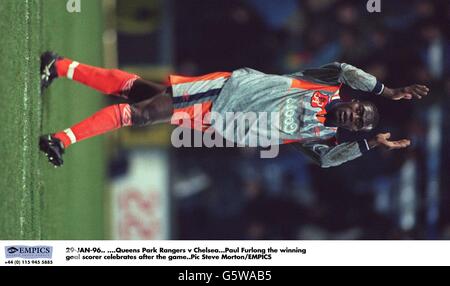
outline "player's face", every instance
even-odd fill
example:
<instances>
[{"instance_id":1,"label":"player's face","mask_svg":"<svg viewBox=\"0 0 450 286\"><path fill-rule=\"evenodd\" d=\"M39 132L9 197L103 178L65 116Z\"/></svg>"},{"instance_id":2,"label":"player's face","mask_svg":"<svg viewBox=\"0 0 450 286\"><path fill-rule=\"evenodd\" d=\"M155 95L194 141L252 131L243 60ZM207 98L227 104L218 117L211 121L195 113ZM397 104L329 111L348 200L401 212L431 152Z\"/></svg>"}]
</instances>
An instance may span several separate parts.
<instances>
[{"instance_id":1,"label":"player's face","mask_svg":"<svg viewBox=\"0 0 450 286\"><path fill-rule=\"evenodd\" d=\"M326 118L326 124L332 126L343 128L352 131L359 131L367 128L371 123L370 121L371 115L369 111L372 108L366 108L364 103L357 101L351 102L342 102L338 103L327 113Z\"/></svg>"}]
</instances>

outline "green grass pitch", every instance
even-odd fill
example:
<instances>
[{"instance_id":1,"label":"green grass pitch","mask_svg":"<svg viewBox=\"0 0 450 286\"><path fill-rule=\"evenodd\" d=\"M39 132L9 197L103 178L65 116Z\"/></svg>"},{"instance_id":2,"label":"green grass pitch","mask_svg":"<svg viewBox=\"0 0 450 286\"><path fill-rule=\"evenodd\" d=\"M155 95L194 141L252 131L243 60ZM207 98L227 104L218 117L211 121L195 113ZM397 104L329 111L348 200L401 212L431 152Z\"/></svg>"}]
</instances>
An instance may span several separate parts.
<instances>
[{"instance_id":1,"label":"green grass pitch","mask_svg":"<svg viewBox=\"0 0 450 286\"><path fill-rule=\"evenodd\" d=\"M54 169L38 151L38 139L39 135L64 129L92 114L104 105L104 99L96 92L66 79L58 79L44 94L40 94L39 77L39 56L41 52L50 49L68 57L95 65L102 65L102 17L100 0L81 0L81 13L68 13L66 9L67 0L0 0L0 29L1 33L0 48L0 100L1 104L0 121L0 171L1 175L0 188L0 240L77 239L104 239L104 203L105 157L102 138L95 138L75 145L65 153L65 165L59 169Z\"/></svg>"}]
</instances>

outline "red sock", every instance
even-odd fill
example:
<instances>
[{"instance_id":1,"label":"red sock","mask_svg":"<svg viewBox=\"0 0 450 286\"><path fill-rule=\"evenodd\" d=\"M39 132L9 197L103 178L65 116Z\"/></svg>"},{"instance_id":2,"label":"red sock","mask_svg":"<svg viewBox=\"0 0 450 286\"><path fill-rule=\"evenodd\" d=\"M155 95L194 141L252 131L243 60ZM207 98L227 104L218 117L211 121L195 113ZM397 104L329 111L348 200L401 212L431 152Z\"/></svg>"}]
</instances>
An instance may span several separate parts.
<instances>
[{"instance_id":1,"label":"red sock","mask_svg":"<svg viewBox=\"0 0 450 286\"><path fill-rule=\"evenodd\" d=\"M106 69L82 64L65 58L57 61L56 66L57 73L59 77L65 77L79 82L106 94L118 95L124 95L132 86L135 80L139 78L137 75L128 73L115 69Z\"/></svg>"},{"instance_id":2,"label":"red sock","mask_svg":"<svg viewBox=\"0 0 450 286\"><path fill-rule=\"evenodd\" d=\"M71 127L63 131L58 132L53 136L61 140L65 148L76 142L98 135L114 130L118 128L132 125L131 118L131 109L129 104L120 104L109 106L99 111L90 117Z\"/></svg>"}]
</instances>

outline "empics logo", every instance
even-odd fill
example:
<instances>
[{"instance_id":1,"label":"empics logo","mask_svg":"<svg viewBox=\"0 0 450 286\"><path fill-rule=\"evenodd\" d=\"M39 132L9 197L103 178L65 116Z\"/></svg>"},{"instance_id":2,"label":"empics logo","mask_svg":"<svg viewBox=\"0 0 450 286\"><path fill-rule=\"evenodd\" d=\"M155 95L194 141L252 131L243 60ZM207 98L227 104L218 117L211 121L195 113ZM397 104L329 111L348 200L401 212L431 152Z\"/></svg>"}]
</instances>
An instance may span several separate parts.
<instances>
[{"instance_id":1,"label":"empics logo","mask_svg":"<svg viewBox=\"0 0 450 286\"><path fill-rule=\"evenodd\" d=\"M8 248L7 249L7 253L12 254L17 253L15 252L19 251L19 249L15 247L10 247Z\"/></svg>"},{"instance_id":2,"label":"empics logo","mask_svg":"<svg viewBox=\"0 0 450 286\"><path fill-rule=\"evenodd\" d=\"M6 259L16 258L33 259L40 259L44 258L51 259L52 257L53 248L50 246L26 246L20 245L22 246L15 245L17 246L6 246L5 249L5 255Z\"/></svg>"}]
</instances>

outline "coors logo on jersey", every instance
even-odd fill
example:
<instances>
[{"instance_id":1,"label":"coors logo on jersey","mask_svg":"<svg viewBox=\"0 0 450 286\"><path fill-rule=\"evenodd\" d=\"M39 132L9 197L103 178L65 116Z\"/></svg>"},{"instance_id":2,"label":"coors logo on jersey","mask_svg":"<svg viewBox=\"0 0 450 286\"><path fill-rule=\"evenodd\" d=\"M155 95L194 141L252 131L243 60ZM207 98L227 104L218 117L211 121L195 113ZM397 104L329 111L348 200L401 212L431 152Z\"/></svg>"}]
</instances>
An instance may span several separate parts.
<instances>
[{"instance_id":1,"label":"coors logo on jersey","mask_svg":"<svg viewBox=\"0 0 450 286\"><path fill-rule=\"evenodd\" d=\"M293 134L298 131L300 121L298 117L298 107L299 103L294 98L290 98L285 101L285 103L283 107L282 106L281 115L281 131L282 131L288 134Z\"/></svg>"}]
</instances>

